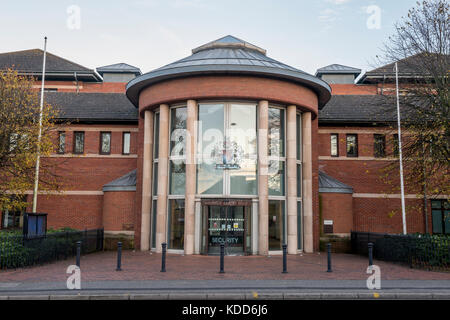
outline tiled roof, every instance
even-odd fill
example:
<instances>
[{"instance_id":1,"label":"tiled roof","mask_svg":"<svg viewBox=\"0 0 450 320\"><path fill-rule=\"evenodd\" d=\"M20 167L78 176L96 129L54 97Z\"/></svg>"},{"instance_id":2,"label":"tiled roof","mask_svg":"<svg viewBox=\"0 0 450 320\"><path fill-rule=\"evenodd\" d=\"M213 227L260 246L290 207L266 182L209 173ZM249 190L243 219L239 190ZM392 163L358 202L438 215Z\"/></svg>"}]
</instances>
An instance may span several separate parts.
<instances>
[{"instance_id":1,"label":"tiled roof","mask_svg":"<svg viewBox=\"0 0 450 320\"><path fill-rule=\"evenodd\" d=\"M45 95L45 101L50 104L55 106L60 110L59 119L65 119L87 121L138 121L138 111L123 93L87 93L65 92L47 92Z\"/></svg>"},{"instance_id":2,"label":"tiled roof","mask_svg":"<svg viewBox=\"0 0 450 320\"><path fill-rule=\"evenodd\" d=\"M418 54L402 59L397 62L398 66L398 71L399 77L422 77L428 74L427 70L430 66L424 66L424 61L426 61L430 64L444 64L448 67L443 66L443 70L449 70L450 66L450 55L443 55L429 54L426 56L422 53L423 54ZM370 71L366 72L358 81L358 83L370 83L372 79L393 78L395 77L395 61L394 63L390 63Z\"/></svg>"},{"instance_id":3,"label":"tiled roof","mask_svg":"<svg viewBox=\"0 0 450 320\"><path fill-rule=\"evenodd\" d=\"M319 123L337 123L339 122L360 123L387 122L396 121L396 106L393 102L392 97L389 97L381 95L333 95L331 99L319 113Z\"/></svg>"},{"instance_id":4,"label":"tiled roof","mask_svg":"<svg viewBox=\"0 0 450 320\"><path fill-rule=\"evenodd\" d=\"M43 59L43 50L39 49L33 49L21 51L0 53L0 70L5 70L9 68L13 68L22 74L38 75L42 75ZM72 76L76 72L81 77L95 81L99 81L102 79L92 70L68 60L47 52L46 57L46 76L50 77L58 75L62 76L63 74Z\"/></svg>"}]
</instances>

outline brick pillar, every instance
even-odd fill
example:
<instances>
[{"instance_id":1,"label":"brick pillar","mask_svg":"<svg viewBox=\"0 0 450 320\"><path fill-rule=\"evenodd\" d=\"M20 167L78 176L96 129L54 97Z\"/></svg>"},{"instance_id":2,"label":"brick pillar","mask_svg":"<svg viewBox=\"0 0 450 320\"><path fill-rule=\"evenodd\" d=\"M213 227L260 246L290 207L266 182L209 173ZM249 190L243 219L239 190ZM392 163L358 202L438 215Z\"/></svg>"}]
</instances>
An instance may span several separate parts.
<instances>
[{"instance_id":1,"label":"brick pillar","mask_svg":"<svg viewBox=\"0 0 450 320\"><path fill-rule=\"evenodd\" d=\"M302 144L303 160L302 164L303 174L302 180L303 184L303 210L304 232L304 251L308 253L313 252L313 205L312 182L312 127L311 120L312 114L308 112L302 114Z\"/></svg>"},{"instance_id":2,"label":"brick pillar","mask_svg":"<svg viewBox=\"0 0 450 320\"><path fill-rule=\"evenodd\" d=\"M196 163L195 159L196 143L197 104L195 100L187 100L186 143L186 174L185 197L185 208L184 253L188 255L195 253L194 252L195 222L195 205L196 183Z\"/></svg>"},{"instance_id":3,"label":"brick pillar","mask_svg":"<svg viewBox=\"0 0 450 320\"><path fill-rule=\"evenodd\" d=\"M142 251L149 250L150 248L150 232L151 218L150 214L151 210L152 178L151 180L152 172L153 131L153 112L149 111L145 111L144 118L144 139L143 162L142 196L141 213L141 240L140 247Z\"/></svg>"},{"instance_id":4,"label":"brick pillar","mask_svg":"<svg viewBox=\"0 0 450 320\"><path fill-rule=\"evenodd\" d=\"M258 251L260 255L268 255L268 235L269 237L268 230L268 101L260 101L258 104L258 188L259 206L258 205L259 218Z\"/></svg>"},{"instance_id":5,"label":"brick pillar","mask_svg":"<svg viewBox=\"0 0 450 320\"><path fill-rule=\"evenodd\" d=\"M158 170L157 213L156 243L156 251L161 253L161 244L167 241L167 230L166 226L167 216L167 197L168 175L169 129L169 106L165 104L161 104L160 107L159 130L159 147Z\"/></svg>"},{"instance_id":6,"label":"brick pillar","mask_svg":"<svg viewBox=\"0 0 450 320\"><path fill-rule=\"evenodd\" d=\"M295 105L291 105L287 107L287 122L286 139L287 143L286 158L287 168L286 172L287 184L287 236L288 254L297 254L297 181L296 158L297 148L296 135L296 119L297 109Z\"/></svg>"}]
</instances>

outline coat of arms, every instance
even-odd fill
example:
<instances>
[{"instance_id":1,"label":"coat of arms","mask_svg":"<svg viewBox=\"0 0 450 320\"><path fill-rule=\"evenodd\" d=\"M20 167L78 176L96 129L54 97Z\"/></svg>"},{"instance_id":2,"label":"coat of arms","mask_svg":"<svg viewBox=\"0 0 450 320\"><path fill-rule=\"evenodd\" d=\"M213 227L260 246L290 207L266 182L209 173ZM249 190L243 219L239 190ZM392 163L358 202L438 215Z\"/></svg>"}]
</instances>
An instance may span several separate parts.
<instances>
[{"instance_id":1,"label":"coat of arms","mask_svg":"<svg viewBox=\"0 0 450 320\"><path fill-rule=\"evenodd\" d=\"M241 169L240 164L242 160L243 151L241 147L235 142L228 139L226 139L222 142L218 143L215 147L213 151L216 165L216 169Z\"/></svg>"}]
</instances>

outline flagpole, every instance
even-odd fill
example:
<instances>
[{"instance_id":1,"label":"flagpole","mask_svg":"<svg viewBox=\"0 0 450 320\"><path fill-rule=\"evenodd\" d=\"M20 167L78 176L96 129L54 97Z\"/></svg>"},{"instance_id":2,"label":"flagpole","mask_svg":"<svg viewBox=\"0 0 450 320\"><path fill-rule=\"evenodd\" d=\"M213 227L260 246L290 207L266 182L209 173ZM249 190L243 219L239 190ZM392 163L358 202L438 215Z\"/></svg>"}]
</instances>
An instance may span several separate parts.
<instances>
[{"instance_id":1,"label":"flagpole","mask_svg":"<svg viewBox=\"0 0 450 320\"><path fill-rule=\"evenodd\" d=\"M404 184L403 174L402 153L402 146L401 131L400 108L399 97L398 74L398 65L396 61L395 63L396 81L396 87L397 107L397 111L398 133L399 155L400 172L401 194L402 217L403 231L403 235L407 234L406 217L405 207Z\"/></svg>"},{"instance_id":2,"label":"flagpole","mask_svg":"<svg viewBox=\"0 0 450 320\"><path fill-rule=\"evenodd\" d=\"M41 83L40 109L39 120L39 127L37 147L37 154L35 172L35 176L33 196L33 205L32 212L36 214L37 204L37 199L39 180L40 156L40 148L42 133L42 121L43 113L44 93L45 73L46 67L45 69L46 63L46 55L47 37L44 37L44 48L43 63L43 67Z\"/></svg>"}]
</instances>

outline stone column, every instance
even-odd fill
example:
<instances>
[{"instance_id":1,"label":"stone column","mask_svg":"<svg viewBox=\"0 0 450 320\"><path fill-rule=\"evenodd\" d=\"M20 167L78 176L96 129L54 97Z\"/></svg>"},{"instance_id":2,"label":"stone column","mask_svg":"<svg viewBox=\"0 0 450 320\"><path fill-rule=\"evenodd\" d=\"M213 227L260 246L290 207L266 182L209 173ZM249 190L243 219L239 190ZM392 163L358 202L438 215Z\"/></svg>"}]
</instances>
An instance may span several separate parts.
<instances>
[{"instance_id":1,"label":"stone column","mask_svg":"<svg viewBox=\"0 0 450 320\"><path fill-rule=\"evenodd\" d=\"M269 246L268 243L268 172L268 101L260 101L258 104L258 190L259 204L258 208L259 214L259 232L258 251L260 255L268 255Z\"/></svg>"},{"instance_id":2,"label":"stone column","mask_svg":"<svg viewBox=\"0 0 450 320\"><path fill-rule=\"evenodd\" d=\"M194 253L195 221L195 205L196 183L196 165L195 161L196 149L197 109L197 104L195 100L187 100L186 143L186 174L185 197L185 207L184 254L189 255Z\"/></svg>"},{"instance_id":3,"label":"stone column","mask_svg":"<svg viewBox=\"0 0 450 320\"><path fill-rule=\"evenodd\" d=\"M158 170L157 211L156 246L156 252L162 252L161 244L167 241L167 229L166 225L167 217L167 209L168 163L169 141L169 106L165 104L160 104L159 129L159 147Z\"/></svg>"},{"instance_id":4,"label":"stone column","mask_svg":"<svg viewBox=\"0 0 450 320\"><path fill-rule=\"evenodd\" d=\"M150 214L151 210L152 180L151 178L152 174L152 166L153 158L152 160L153 140L153 112L147 110L144 114L144 138L143 161L142 184L142 193L141 216L141 234L140 245L141 251L150 250L150 234L151 216ZM157 214L154 211L153 214Z\"/></svg>"},{"instance_id":5,"label":"stone column","mask_svg":"<svg viewBox=\"0 0 450 320\"><path fill-rule=\"evenodd\" d=\"M312 186L312 127L311 120L312 114L308 112L302 114L302 146L303 158L302 162L303 176L302 178L303 182L303 210L304 232L304 251L308 253L313 252L313 207L312 203L313 199Z\"/></svg>"},{"instance_id":6,"label":"stone column","mask_svg":"<svg viewBox=\"0 0 450 320\"><path fill-rule=\"evenodd\" d=\"M287 236L288 254L297 254L297 181L296 158L297 148L296 135L296 119L297 109L295 105L291 105L287 107L287 126L286 135L287 147L286 154L287 172L286 176L287 180Z\"/></svg>"}]
</instances>

